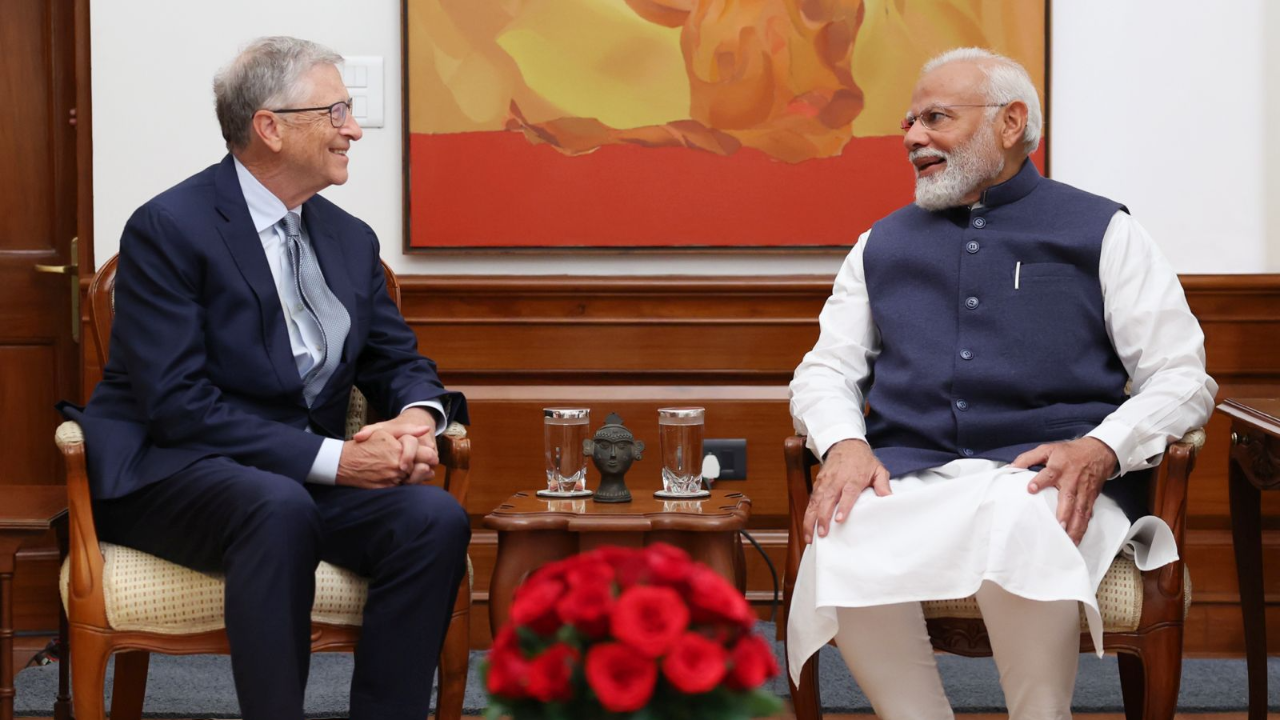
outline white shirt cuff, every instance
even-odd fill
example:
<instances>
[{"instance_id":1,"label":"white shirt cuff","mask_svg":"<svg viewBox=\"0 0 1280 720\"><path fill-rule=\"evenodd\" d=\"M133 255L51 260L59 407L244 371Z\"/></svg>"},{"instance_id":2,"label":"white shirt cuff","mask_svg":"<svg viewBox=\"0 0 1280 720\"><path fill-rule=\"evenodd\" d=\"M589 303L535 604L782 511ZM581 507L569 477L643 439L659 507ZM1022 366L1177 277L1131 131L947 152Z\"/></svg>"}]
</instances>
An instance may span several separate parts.
<instances>
[{"instance_id":1,"label":"white shirt cuff","mask_svg":"<svg viewBox=\"0 0 1280 720\"><path fill-rule=\"evenodd\" d=\"M325 438L305 481L309 483L335 485L344 441L333 438Z\"/></svg>"},{"instance_id":2,"label":"white shirt cuff","mask_svg":"<svg viewBox=\"0 0 1280 720\"><path fill-rule=\"evenodd\" d=\"M825 456L832 446L844 440L852 439L865 441L865 427L850 423L836 425L825 429L820 433L812 433L809 438L810 448L820 460L825 460Z\"/></svg>"},{"instance_id":3,"label":"white shirt cuff","mask_svg":"<svg viewBox=\"0 0 1280 720\"><path fill-rule=\"evenodd\" d=\"M425 407L431 411L435 418L436 425L435 436L441 435L447 429L446 416L443 406L440 402L434 400L411 403L405 406L401 409L401 413L410 408L417 407Z\"/></svg>"},{"instance_id":4,"label":"white shirt cuff","mask_svg":"<svg viewBox=\"0 0 1280 720\"><path fill-rule=\"evenodd\" d=\"M1086 435L1102 442L1112 449L1117 458L1120 476L1136 470L1141 470L1154 466L1153 460L1158 461L1163 449L1159 436L1152 443L1143 444L1138 443L1137 432L1123 423L1115 420L1106 420Z\"/></svg>"}]
</instances>

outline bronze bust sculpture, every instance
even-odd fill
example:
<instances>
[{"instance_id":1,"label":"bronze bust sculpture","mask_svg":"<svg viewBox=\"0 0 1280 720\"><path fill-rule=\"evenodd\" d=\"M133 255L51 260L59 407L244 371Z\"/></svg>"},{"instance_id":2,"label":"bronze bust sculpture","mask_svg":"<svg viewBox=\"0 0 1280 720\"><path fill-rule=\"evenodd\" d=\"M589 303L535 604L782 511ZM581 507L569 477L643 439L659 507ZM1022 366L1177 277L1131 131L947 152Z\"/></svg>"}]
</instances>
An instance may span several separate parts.
<instances>
[{"instance_id":1,"label":"bronze bust sculpture","mask_svg":"<svg viewBox=\"0 0 1280 720\"><path fill-rule=\"evenodd\" d=\"M584 440L584 453L591 455L593 463L602 476L593 498L597 502L618 503L631 501L631 495L625 484L624 476L633 462L642 458L645 443L634 439L633 433L622 424L623 420L617 413L611 413L606 419L605 424L595 433L594 438Z\"/></svg>"}]
</instances>

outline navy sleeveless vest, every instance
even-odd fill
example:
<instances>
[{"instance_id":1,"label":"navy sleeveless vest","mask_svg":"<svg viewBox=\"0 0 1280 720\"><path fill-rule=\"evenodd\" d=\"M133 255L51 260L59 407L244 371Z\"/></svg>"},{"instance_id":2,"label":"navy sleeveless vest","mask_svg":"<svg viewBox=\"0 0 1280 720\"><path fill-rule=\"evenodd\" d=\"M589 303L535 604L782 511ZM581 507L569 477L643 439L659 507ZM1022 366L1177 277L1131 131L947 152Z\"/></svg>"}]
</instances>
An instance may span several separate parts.
<instances>
[{"instance_id":1,"label":"navy sleeveless vest","mask_svg":"<svg viewBox=\"0 0 1280 720\"><path fill-rule=\"evenodd\" d=\"M1015 177L984 192L980 207L929 212L910 204L875 224L863 259L872 314L881 337L882 350L874 365L867 420L868 441L893 477L942 465L957 458L976 457L1006 462L1041 443L1073 439L1089 432L1124 401L1127 375L1110 342L1105 325L1098 270L1103 236L1113 215L1124 206L1042 177L1029 160Z\"/></svg>"}]
</instances>

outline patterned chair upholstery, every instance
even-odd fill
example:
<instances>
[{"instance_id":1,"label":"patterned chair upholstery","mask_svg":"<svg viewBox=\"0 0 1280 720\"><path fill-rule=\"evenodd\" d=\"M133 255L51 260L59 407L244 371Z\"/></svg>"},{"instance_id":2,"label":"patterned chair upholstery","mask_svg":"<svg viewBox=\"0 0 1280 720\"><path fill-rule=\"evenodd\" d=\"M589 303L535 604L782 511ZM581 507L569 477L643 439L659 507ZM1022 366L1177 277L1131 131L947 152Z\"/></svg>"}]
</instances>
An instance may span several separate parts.
<instances>
[{"instance_id":1,"label":"patterned chair upholstery","mask_svg":"<svg viewBox=\"0 0 1280 720\"><path fill-rule=\"evenodd\" d=\"M1180 681L1183 623L1191 602L1190 573L1181 559L1156 570L1141 573L1130 559L1120 556L1115 559L1100 584L1098 598L1104 627L1103 648L1118 654L1126 718L1164 720L1174 716ZM1183 547L1188 482L1197 455L1205 441L1204 431L1197 428L1169 447L1159 468L1153 474L1150 511L1172 527L1179 548ZM812 486L812 468L819 463L806 446L804 436L791 436L784 443L790 517L787 565L784 583L784 612L778 625L779 639L785 639L786 620L804 546L801 529ZM992 651L975 597L965 599L924 602L923 611L934 648L966 656L989 656ZM818 685L818 654L813 655L802 669L799 684L790 686L797 720L821 720L822 714ZM1085 618L1081 611L1081 652L1094 650Z\"/></svg>"},{"instance_id":2,"label":"patterned chair upholstery","mask_svg":"<svg viewBox=\"0 0 1280 720\"><path fill-rule=\"evenodd\" d=\"M93 522L81 427L75 422L64 422L54 437L65 459L70 514L70 548L61 573L61 592L69 621L73 700L77 719L104 720L104 686L107 661L115 653L116 665L111 720L135 720L141 716L150 651L169 654L226 653L230 650L223 626L223 578L179 566L138 550L98 541ZM322 562L317 570L315 600L312 612L312 651L352 651L358 640L368 581L353 572ZM468 557L468 581L460 588L439 662L438 718L460 719L468 667L472 566ZM465 505L471 446L464 426L453 422L438 439L441 463L435 480ZM91 324L100 362L105 366L113 308L116 259L112 258L97 272L89 291ZM365 397L353 388L347 416L347 438L370 420ZM400 305L399 284L393 272L384 265L390 295Z\"/></svg>"}]
</instances>

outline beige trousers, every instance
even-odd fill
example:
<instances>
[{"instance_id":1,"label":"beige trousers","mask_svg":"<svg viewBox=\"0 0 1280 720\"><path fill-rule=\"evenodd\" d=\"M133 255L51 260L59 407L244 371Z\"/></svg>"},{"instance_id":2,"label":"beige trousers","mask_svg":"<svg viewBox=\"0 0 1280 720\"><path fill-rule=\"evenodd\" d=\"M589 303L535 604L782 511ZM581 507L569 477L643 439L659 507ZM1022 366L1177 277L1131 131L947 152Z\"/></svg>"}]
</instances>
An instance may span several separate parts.
<instances>
[{"instance_id":1,"label":"beige trousers","mask_svg":"<svg viewBox=\"0 0 1280 720\"><path fill-rule=\"evenodd\" d=\"M1035 602L1010 593L993 583L985 581L975 595L987 628L1011 720L1069 720L1078 661L1080 628L1077 601ZM842 608L837 611L839 627L835 640L854 678L867 697L880 720L953 720L954 714L945 695L919 602L856 608Z\"/></svg>"}]
</instances>

